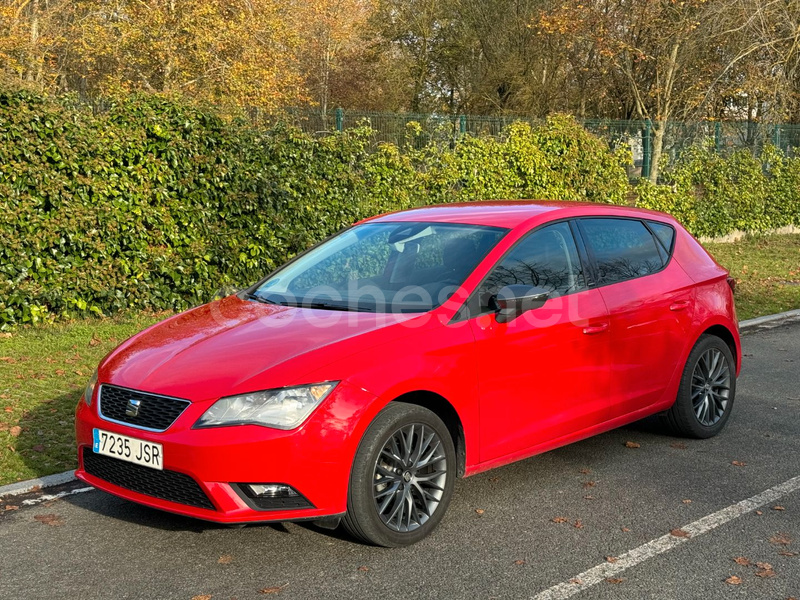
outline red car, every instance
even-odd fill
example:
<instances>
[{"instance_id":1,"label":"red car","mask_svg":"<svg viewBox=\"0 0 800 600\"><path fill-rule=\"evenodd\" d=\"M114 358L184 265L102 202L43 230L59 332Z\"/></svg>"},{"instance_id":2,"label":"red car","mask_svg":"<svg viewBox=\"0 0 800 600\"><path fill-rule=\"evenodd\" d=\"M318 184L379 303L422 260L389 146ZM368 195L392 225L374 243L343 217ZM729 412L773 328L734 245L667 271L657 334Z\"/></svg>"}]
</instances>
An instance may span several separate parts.
<instances>
[{"instance_id":1,"label":"red car","mask_svg":"<svg viewBox=\"0 0 800 600\"><path fill-rule=\"evenodd\" d=\"M604 205L554 202L484 202L421 208L368 219L319 244L243 292L171 317L124 342L103 360L77 407L78 478L100 489L141 504L197 518L229 524L308 519L333 527L341 521L353 536L376 545L401 546L421 540L440 522L451 498L455 479L529 457L657 413L676 434L704 438L720 432L731 414L741 354L731 278L673 218L656 212Z\"/></svg>"}]
</instances>

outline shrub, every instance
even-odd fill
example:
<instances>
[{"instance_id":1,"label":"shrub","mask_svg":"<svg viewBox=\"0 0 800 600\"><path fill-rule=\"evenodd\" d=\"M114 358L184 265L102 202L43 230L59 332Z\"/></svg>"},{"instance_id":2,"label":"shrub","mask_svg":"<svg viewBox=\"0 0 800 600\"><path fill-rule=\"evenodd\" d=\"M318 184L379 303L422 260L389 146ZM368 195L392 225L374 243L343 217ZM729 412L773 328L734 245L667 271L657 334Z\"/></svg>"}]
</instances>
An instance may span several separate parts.
<instances>
[{"instance_id":1,"label":"shrub","mask_svg":"<svg viewBox=\"0 0 800 600\"><path fill-rule=\"evenodd\" d=\"M135 95L112 101L104 113L93 115L72 98L48 99L25 91L0 91L0 326L92 313L107 314L124 309L180 310L205 301L218 289L253 282L296 253L359 219L378 213L435 203L501 198L535 198L625 203L630 191L624 166L630 159L625 149L611 149L568 117L556 116L539 125L513 123L498 138L465 136L451 148L448 142L435 140L421 147L412 135L405 147L373 143L373 131L364 126L318 139L284 126L260 132L246 123L226 121L209 112L154 96ZM719 235L735 228L758 230L800 222L800 159L790 159L770 148L757 160L744 151L725 159L699 148L666 173L667 185L638 184L638 205L671 212L699 235Z\"/></svg>"}]
</instances>

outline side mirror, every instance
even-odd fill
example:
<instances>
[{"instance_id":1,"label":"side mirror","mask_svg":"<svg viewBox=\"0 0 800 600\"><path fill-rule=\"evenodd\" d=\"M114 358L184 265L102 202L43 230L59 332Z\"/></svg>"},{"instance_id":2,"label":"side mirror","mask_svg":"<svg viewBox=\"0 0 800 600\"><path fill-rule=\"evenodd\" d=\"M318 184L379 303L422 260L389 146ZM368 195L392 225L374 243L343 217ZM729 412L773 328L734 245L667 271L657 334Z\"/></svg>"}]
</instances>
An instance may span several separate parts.
<instances>
[{"instance_id":1,"label":"side mirror","mask_svg":"<svg viewBox=\"0 0 800 600\"><path fill-rule=\"evenodd\" d=\"M549 292L541 288L522 285L510 285L501 289L494 298L494 303L497 313L496 318L498 323L506 323L515 319L525 312L539 308L544 305L549 296Z\"/></svg>"}]
</instances>

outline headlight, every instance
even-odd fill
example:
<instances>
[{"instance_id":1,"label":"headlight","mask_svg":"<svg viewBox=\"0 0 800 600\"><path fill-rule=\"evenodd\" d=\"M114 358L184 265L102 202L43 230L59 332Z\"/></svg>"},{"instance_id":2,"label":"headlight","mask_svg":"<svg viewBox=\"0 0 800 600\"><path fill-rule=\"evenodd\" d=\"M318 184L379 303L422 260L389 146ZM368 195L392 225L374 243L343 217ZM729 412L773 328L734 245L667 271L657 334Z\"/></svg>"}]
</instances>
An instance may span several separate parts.
<instances>
[{"instance_id":1,"label":"headlight","mask_svg":"<svg viewBox=\"0 0 800 600\"><path fill-rule=\"evenodd\" d=\"M339 382L326 382L316 384L267 390L222 398L209 408L196 423L195 427L208 427L230 425L253 424L288 430L298 427L327 396Z\"/></svg>"},{"instance_id":2,"label":"headlight","mask_svg":"<svg viewBox=\"0 0 800 600\"><path fill-rule=\"evenodd\" d=\"M88 382L84 391L83 397L85 402L89 407L91 404L93 395L97 382L99 376L96 369Z\"/></svg>"}]
</instances>

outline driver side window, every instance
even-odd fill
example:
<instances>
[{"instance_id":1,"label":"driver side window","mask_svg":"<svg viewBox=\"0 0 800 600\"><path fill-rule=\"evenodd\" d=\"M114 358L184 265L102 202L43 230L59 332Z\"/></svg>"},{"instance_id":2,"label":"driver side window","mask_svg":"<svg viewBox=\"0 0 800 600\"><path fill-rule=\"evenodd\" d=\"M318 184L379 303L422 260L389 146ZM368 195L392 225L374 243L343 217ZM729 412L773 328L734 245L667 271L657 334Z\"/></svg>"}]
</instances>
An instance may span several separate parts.
<instances>
[{"instance_id":1,"label":"driver side window","mask_svg":"<svg viewBox=\"0 0 800 600\"><path fill-rule=\"evenodd\" d=\"M489 299L505 286L518 284L541 288L549 292L551 298L570 294L585 288L585 281L576 246L568 222L561 222L538 229L525 238L507 255L496 265L480 288L481 311L490 310Z\"/></svg>"}]
</instances>

